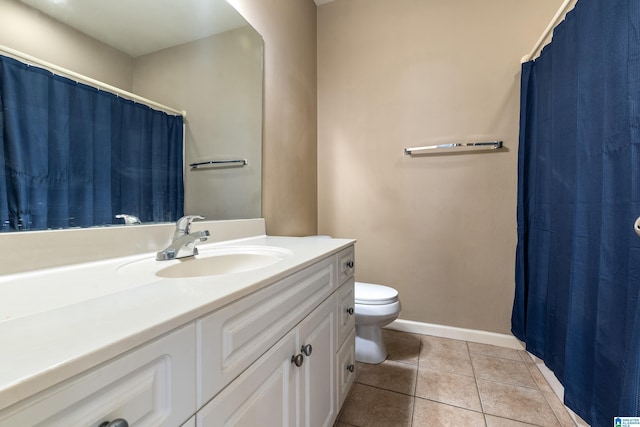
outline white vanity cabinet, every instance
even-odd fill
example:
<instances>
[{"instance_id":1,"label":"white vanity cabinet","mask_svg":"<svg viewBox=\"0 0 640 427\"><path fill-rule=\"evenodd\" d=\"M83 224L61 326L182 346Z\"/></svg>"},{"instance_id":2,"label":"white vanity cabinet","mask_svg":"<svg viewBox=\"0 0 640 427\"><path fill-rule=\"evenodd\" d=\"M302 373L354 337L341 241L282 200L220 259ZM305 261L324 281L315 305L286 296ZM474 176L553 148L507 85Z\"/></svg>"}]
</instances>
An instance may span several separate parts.
<instances>
[{"instance_id":1,"label":"white vanity cabinet","mask_svg":"<svg viewBox=\"0 0 640 427\"><path fill-rule=\"evenodd\" d=\"M177 299L189 300L195 296L189 312L181 312L185 317L172 323L162 310L148 305L146 313L160 320L147 321L147 325L161 325L172 331L146 342L136 342L136 347L108 361L97 356L108 347L94 344L88 352L70 351L66 358L54 359L65 363L43 365L63 378L62 382L44 384L35 370L29 385L33 391L29 397L9 403L0 412L0 427L32 426L47 427L104 427L114 420L124 419L130 427L281 426L332 427L355 376L355 333L353 305L354 250L351 241L334 241L333 245L319 249L313 240L293 239L291 246L301 250L300 261L277 275L234 276L218 281L181 281L153 283L126 294L128 298L160 295L153 303L170 310ZM217 285L232 287L240 280L234 298L199 300ZM121 341L112 340L109 345L118 346L134 336L123 331ZM135 308L148 303L145 299L135 301ZM65 378L63 369L76 369ZM18 351L12 359L17 365ZM66 326L75 324L65 318ZM289 243L275 238L269 241ZM215 304L205 310L204 304Z\"/></svg>"},{"instance_id":2,"label":"white vanity cabinet","mask_svg":"<svg viewBox=\"0 0 640 427\"><path fill-rule=\"evenodd\" d=\"M309 427L332 426L346 394L355 377L353 357L355 343L353 305L353 263L345 274L341 266L345 256L353 261L353 248L351 247L294 275L234 303L198 322L198 342L203 354L198 363L203 396L215 395L197 414L196 427L223 426L305 426ZM240 352L233 358L235 343L239 349L252 347L253 352ZM242 371L236 378L224 372ZM273 312L281 317L276 321L271 321ZM268 330L277 331L277 335L263 333ZM338 290L339 280L346 280ZM292 326L288 318L297 320ZM337 372L341 365L345 373ZM274 345L269 344L273 339L277 340Z\"/></svg>"},{"instance_id":3,"label":"white vanity cabinet","mask_svg":"<svg viewBox=\"0 0 640 427\"><path fill-rule=\"evenodd\" d=\"M0 413L0 427L30 426L65 427L96 427L118 419L125 419L130 426L161 426L174 427L185 423L196 410L195 397L195 326L190 324L126 354L24 400Z\"/></svg>"}]
</instances>

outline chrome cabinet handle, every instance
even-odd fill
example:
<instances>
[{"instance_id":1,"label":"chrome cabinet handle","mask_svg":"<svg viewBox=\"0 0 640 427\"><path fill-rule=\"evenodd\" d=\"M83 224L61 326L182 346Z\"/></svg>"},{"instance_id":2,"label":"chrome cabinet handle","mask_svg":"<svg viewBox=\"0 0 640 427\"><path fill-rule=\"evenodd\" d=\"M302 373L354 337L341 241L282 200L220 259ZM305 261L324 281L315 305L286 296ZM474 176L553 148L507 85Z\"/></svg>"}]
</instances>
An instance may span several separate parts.
<instances>
[{"instance_id":1,"label":"chrome cabinet handle","mask_svg":"<svg viewBox=\"0 0 640 427\"><path fill-rule=\"evenodd\" d=\"M355 366L353 364L349 364L346 368L349 372L353 373L355 370Z\"/></svg>"},{"instance_id":2,"label":"chrome cabinet handle","mask_svg":"<svg viewBox=\"0 0 640 427\"><path fill-rule=\"evenodd\" d=\"M99 427L129 427L129 426L128 422L124 419L119 418L114 420L110 422L106 421L100 424Z\"/></svg>"},{"instance_id":3,"label":"chrome cabinet handle","mask_svg":"<svg viewBox=\"0 0 640 427\"><path fill-rule=\"evenodd\" d=\"M301 352L308 357L312 354L312 348L311 344L306 344L308 345L303 345L301 348Z\"/></svg>"},{"instance_id":4,"label":"chrome cabinet handle","mask_svg":"<svg viewBox=\"0 0 640 427\"><path fill-rule=\"evenodd\" d=\"M301 354L297 354L299 355L292 356L291 359L291 363L295 364L297 367L301 367L304 361L304 356Z\"/></svg>"},{"instance_id":5,"label":"chrome cabinet handle","mask_svg":"<svg viewBox=\"0 0 640 427\"><path fill-rule=\"evenodd\" d=\"M354 313L354 308L352 307L350 307L346 309L346 311L349 315L353 315Z\"/></svg>"},{"instance_id":6,"label":"chrome cabinet handle","mask_svg":"<svg viewBox=\"0 0 640 427\"><path fill-rule=\"evenodd\" d=\"M354 267L354 265L355 265L353 260L351 260L346 262L346 266L350 269Z\"/></svg>"}]
</instances>

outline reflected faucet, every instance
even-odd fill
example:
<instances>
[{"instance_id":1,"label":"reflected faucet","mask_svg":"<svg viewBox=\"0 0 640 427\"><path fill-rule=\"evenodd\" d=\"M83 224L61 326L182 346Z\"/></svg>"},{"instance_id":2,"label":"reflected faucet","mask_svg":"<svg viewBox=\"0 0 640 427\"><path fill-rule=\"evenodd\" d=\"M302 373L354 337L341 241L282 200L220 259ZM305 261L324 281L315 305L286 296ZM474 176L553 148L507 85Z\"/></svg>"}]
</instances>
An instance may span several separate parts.
<instances>
[{"instance_id":1,"label":"reflected faucet","mask_svg":"<svg viewBox=\"0 0 640 427\"><path fill-rule=\"evenodd\" d=\"M119 219L123 219L125 223L125 225L137 225L142 224L139 218L133 215L125 214L119 214L114 216Z\"/></svg>"},{"instance_id":2,"label":"reflected faucet","mask_svg":"<svg viewBox=\"0 0 640 427\"><path fill-rule=\"evenodd\" d=\"M198 254L198 250L195 245L201 241L206 241L211 232L207 230L190 233L190 225L195 220L201 220L205 217L196 215L189 215L181 218L176 222L176 229L171 244L163 250L157 253L156 260L161 261L181 258L193 256Z\"/></svg>"}]
</instances>

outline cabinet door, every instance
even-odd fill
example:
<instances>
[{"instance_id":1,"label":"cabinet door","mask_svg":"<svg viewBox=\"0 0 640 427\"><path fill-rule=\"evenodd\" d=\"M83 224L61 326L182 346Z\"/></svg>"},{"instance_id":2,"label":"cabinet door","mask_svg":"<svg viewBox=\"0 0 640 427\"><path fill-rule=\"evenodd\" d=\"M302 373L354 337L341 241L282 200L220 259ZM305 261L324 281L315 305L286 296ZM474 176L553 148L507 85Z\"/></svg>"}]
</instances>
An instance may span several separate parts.
<instances>
[{"instance_id":1,"label":"cabinet door","mask_svg":"<svg viewBox=\"0 0 640 427\"><path fill-rule=\"evenodd\" d=\"M335 361L336 301L335 295L326 300L299 325L298 332L298 351L304 355L303 364L298 368L299 378L298 409L297 425L309 427L332 426L337 415L336 410Z\"/></svg>"},{"instance_id":2,"label":"cabinet door","mask_svg":"<svg viewBox=\"0 0 640 427\"><path fill-rule=\"evenodd\" d=\"M243 426L250 427L286 427L295 425L296 373L291 361L296 349L296 337L295 330L288 333L260 358L196 414L197 427Z\"/></svg>"}]
</instances>

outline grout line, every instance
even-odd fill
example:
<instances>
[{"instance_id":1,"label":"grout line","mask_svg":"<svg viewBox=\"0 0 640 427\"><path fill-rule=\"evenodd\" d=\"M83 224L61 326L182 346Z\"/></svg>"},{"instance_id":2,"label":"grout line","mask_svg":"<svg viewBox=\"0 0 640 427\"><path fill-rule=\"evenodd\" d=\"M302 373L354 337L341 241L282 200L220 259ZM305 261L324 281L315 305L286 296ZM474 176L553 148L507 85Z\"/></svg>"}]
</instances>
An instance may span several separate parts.
<instances>
[{"instance_id":1,"label":"grout line","mask_svg":"<svg viewBox=\"0 0 640 427\"><path fill-rule=\"evenodd\" d=\"M529 362L523 359L526 357L523 353L519 353L522 360L530 374L533 378L538 390L542 395L544 399L547 403L555 417L558 422L558 425L562 425L560 418L556 412L553 406L549 400L545 391L541 389L541 387L532 370L536 369L543 379L548 384L554 397L556 396L548 382L544 376L539 370L533 359L531 359L532 363L527 363Z\"/></svg>"},{"instance_id":2,"label":"grout line","mask_svg":"<svg viewBox=\"0 0 640 427\"><path fill-rule=\"evenodd\" d=\"M420 371L421 353L422 355L423 343L421 337L416 337L419 342L418 353L418 357L416 365L416 372L413 390L413 401L411 417L411 426L413 427L415 411L416 407L416 400L417 384L419 379Z\"/></svg>"},{"instance_id":3,"label":"grout line","mask_svg":"<svg viewBox=\"0 0 640 427\"><path fill-rule=\"evenodd\" d=\"M416 378L414 383L413 392L414 396L416 395L417 389L417 384L419 379L420 373L421 358L423 347L423 343L421 338L417 337L419 342L418 355L418 357L416 365Z\"/></svg>"},{"instance_id":4,"label":"grout line","mask_svg":"<svg viewBox=\"0 0 640 427\"><path fill-rule=\"evenodd\" d=\"M560 418L555 408L555 405L552 405L547 396L549 394L552 399L556 399L562 406L569 416L574 425L577 426L577 424L566 408L564 404L555 393L553 389L536 364L527 364L525 361L525 364L531 375L533 376L532 370L536 369L547 383L552 391L546 392L540 389L540 386L536 380L536 384L538 385L538 390L542 393L543 397L551 409L554 415L558 421L558 425L562 425ZM521 354L522 358L527 357Z\"/></svg>"},{"instance_id":5,"label":"grout line","mask_svg":"<svg viewBox=\"0 0 640 427\"><path fill-rule=\"evenodd\" d=\"M486 414L484 412L468 408L469 407L460 406L452 403L448 403L436 400L429 398L424 398L419 396L415 396L416 399L418 399L435 403L442 405L459 409L484 415ZM493 414L488 414L491 415Z\"/></svg>"},{"instance_id":6,"label":"grout line","mask_svg":"<svg viewBox=\"0 0 640 427\"><path fill-rule=\"evenodd\" d=\"M556 412L555 408L554 410L554 405L552 405L547 397L547 393L540 391L544 399L547 403L555 417L558 422L558 425L560 426L563 424L560 422L560 418Z\"/></svg>"},{"instance_id":7,"label":"grout line","mask_svg":"<svg viewBox=\"0 0 640 427\"><path fill-rule=\"evenodd\" d=\"M359 385L383 391L394 393L398 395L410 397L415 397L415 395L404 393L398 391L383 387L369 384L363 383L358 382Z\"/></svg>"},{"instance_id":8,"label":"grout line","mask_svg":"<svg viewBox=\"0 0 640 427\"><path fill-rule=\"evenodd\" d=\"M466 340L465 343L467 350L475 384L479 402L480 404L481 412L483 415L484 422L486 427L487 425L486 415L485 411L484 406L480 392L478 383L478 379L473 362L473 359L471 355L471 351L469 347L469 344Z\"/></svg>"}]
</instances>

